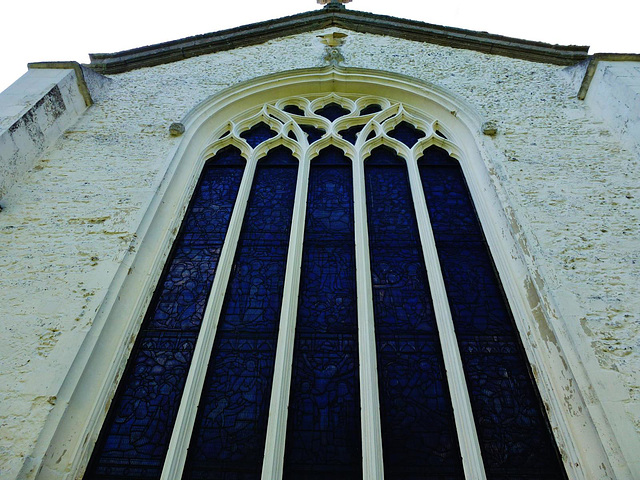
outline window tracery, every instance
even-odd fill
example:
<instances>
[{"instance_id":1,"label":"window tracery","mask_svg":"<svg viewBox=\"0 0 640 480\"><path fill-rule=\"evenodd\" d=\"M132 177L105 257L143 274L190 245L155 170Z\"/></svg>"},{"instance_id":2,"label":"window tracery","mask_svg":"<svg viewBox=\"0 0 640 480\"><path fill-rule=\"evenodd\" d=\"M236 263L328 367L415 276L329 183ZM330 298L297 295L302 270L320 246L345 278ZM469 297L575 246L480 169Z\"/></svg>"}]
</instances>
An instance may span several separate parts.
<instances>
[{"instance_id":1,"label":"window tracery","mask_svg":"<svg viewBox=\"0 0 640 480\"><path fill-rule=\"evenodd\" d=\"M142 330L85 478L160 478L184 471L183 478L275 478L262 461L263 455L284 470L284 478L312 478L311 471L323 471L339 478L362 478L356 431L377 412L365 407L359 419L359 391L373 389L370 376L379 376L374 396L381 399L382 431L360 441L382 444L385 471L393 479L425 474L425 478L564 478L555 447L478 223L461 171L456 169L454 136L434 119L384 98L334 94L284 99L239 117L215 135L211 158L202 175ZM369 262L370 286L355 285L355 264ZM368 357L357 347L365 334L376 340L378 350ZM235 259L227 273L215 272L222 250ZM357 297L371 307L374 319L356 308ZM179 413L195 404L201 404L195 419ZM429 241L437 246L438 261L425 254ZM274 365L287 365L275 374L285 378L272 388ZM287 431L270 444L269 430ZM153 408L156 403L166 406L168 413ZM353 213L357 204L367 217ZM293 308L283 306L288 295Z\"/></svg>"}]
</instances>

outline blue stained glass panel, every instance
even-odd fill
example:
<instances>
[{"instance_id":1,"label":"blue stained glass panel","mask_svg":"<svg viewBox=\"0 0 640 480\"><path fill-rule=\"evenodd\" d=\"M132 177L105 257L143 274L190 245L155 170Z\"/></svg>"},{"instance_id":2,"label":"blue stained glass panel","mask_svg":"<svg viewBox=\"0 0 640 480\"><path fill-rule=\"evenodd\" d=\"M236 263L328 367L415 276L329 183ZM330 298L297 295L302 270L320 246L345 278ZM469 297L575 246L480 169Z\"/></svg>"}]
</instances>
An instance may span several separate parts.
<instances>
[{"instance_id":1,"label":"blue stained glass panel","mask_svg":"<svg viewBox=\"0 0 640 480\"><path fill-rule=\"evenodd\" d=\"M205 167L199 187L194 194L192 204L183 221L182 235L180 241L190 245L199 244L204 245L222 241L227 229L227 225L233 209L237 187L242 179L243 171L242 165L221 165L216 162L216 166Z\"/></svg>"},{"instance_id":2,"label":"blue stained glass panel","mask_svg":"<svg viewBox=\"0 0 640 480\"><path fill-rule=\"evenodd\" d=\"M353 190L351 162L336 147L329 147L311 162L305 231L289 407L283 479L362 479L362 466L358 372L357 323L353 221Z\"/></svg>"},{"instance_id":3,"label":"blue stained glass panel","mask_svg":"<svg viewBox=\"0 0 640 480\"><path fill-rule=\"evenodd\" d=\"M410 148L414 146L418 141L421 138L425 137L426 134L409 123L404 121L402 121L397 125L390 131L388 133L389 136L396 139L400 141Z\"/></svg>"},{"instance_id":4,"label":"blue stained glass panel","mask_svg":"<svg viewBox=\"0 0 640 480\"><path fill-rule=\"evenodd\" d=\"M360 442L360 410L358 378L358 354L355 335L333 335L306 335L296 341L293 368L293 383L290 397L284 472L283 479L318 478L362 479L362 458Z\"/></svg>"},{"instance_id":5,"label":"blue stained glass panel","mask_svg":"<svg viewBox=\"0 0 640 480\"><path fill-rule=\"evenodd\" d=\"M277 132L273 131L265 122L260 122L239 135L246 140L252 148L254 148L265 141L275 136L276 136Z\"/></svg>"},{"instance_id":6,"label":"blue stained glass panel","mask_svg":"<svg viewBox=\"0 0 640 480\"><path fill-rule=\"evenodd\" d=\"M348 141L355 146L357 140L357 136L364 127L366 125L356 125L340 131L339 133L344 139Z\"/></svg>"},{"instance_id":7,"label":"blue stained glass panel","mask_svg":"<svg viewBox=\"0 0 640 480\"><path fill-rule=\"evenodd\" d=\"M100 459L95 465L94 473L84 478L159 478L166 448L169 441L173 424L188 371L195 342L195 335L171 332L143 333L131 363L131 367L123 382L125 388L121 391L108 425Z\"/></svg>"},{"instance_id":8,"label":"blue stained glass panel","mask_svg":"<svg viewBox=\"0 0 640 480\"><path fill-rule=\"evenodd\" d=\"M367 192L372 201L367 204L367 211L370 218L375 218L375 222L369 222L370 245L390 247L397 246L399 242L410 245L417 245L419 241L410 189L397 187L401 185L407 185L408 180L404 160L396 156L395 152L385 147L378 147L373 156L366 161L367 171L372 173L366 177ZM387 203L386 199L393 200Z\"/></svg>"},{"instance_id":9,"label":"blue stained glass panel","mask_svg":"<svg viewBox=\"0 0 640 480\"><path fill-rule=\"evenodd\" d=\"M360 115L368 115L374 113L380 112L383 108L378 104L371 104L366 107L360 111Z\"/></svg>"},{"instance_id":10,"label":"blue stained glass panel","mask_svg":"<svg viewBox=\"0 0 640 480\"><path fill-rule=\"evenodd\" d=\"M518 340L512 337L466 337L459 341L479 433L484 448L483 453L489 478L544 479L561 479L565 477L543 413L527 366L523 361L521 350Z\"/></svg>"},{"instance_id":11,"label":"blue stained glass panel","mask_svg":"<svg viewBox=\"0 0 640 480\"><path fill-rule=\"evenodd\" d=\"M350 113L349 110L334 102L326 105L320 109L315 111L315 113L326 118L332 122L341 117Z\"/></svg>"},{"instance_id":12,"label":"blue stained glass panel","mask_svg":"<svg viewBox=\"0 0 640 480\"><path fill-rule=\"evenodd\" d=\"M356 316L356 303L352 276L355 270L353 245L339 245L331 244L322 246L309 246L303 252L303 275L301 289L304 295L304 302L300 302L298 308L298 315L304 322L298 321L297 329L302 333L347 333L353 331L353 323Z\"/></svg>"},{"instance_id":13,"label":"blue stained glass panel","mask_svg":"<svg viewBox=\"0 0 640 480\"><path fill-rule=\"evenodd\" d=\"M365 161L365 180L378 369L385 478L402 479L464 479L453 414L437 331L424 260L422 253L405 162L389 149L382 147L373 151L371 157Z\"/></svg>"},{"instance_id":14,"label":"blue stained glass panel","mask_svg":"<svg viewBox=\"0 0 640 480\"><path fill-rule=\"evenodd\" d=\"M270 151L257 165L220 317L200 403L182 479L238 480L259 479L262 466L284 279L297 177L297 162L289 150L279 147Z\"/></svg>"},{"instance_id":15,"label":"blue stained glass panel","mask_svg":"<svg viewBox=\"0 0 640 480\"><path fill-rule=\"evenodd\" d=\"M385 452L385 478L421 478L425 479L462 478L457 437L452 425L450 400L437 337L396 336L380 336L377 343L379 364L384 366L379 379L383 420L383 449L392 448L401 452Z\"/></svg>"},{"instance_id":16,"label":"blue stained glass panel","mask_svg":"<svg viewBox=\"0 0 640 480\"><path fill-rule=\"evenodd\" d=\"M299 107L296 105L288 105L283 108L283 111L292 114L303 116L305 115L304 111Z\"/></svg>"},{"instance_id":17,"label":"blue stained glass panel","mask_svg":"<svg viewBox=\"0 0 640 480\"><path fill-rule=\"evenodd\" d=\"M238 248L234 265L222 314L225 321L219 324L218 331L234 331L239 334L243 332L268 332L274 334L277 330L277 319L280 309L281 295L283 284L283 265L286 261L286 250L270 245L253 245L245 240Z\"/></svg>"},{"instance_id":18,"label":"blue stained glass panel","mask_svg":"<svg viewBox=\"0 0 640 480\"><path fill-rule=\"evenodd\" d=\"M299 124L300 128L307 134L307 140L309 144L312 144L318 140L326 133L325 130L312 126L313 125Z\"/></svg>"},{"instance_id":19,"label":"blue stained glass panel","mask_svg":"<svg viewBox=\"0 0 640 480\"><path fill-rule=\"evenodd\" d=\"M159 287L160 291L153 315L149 318L148 329L189 331L198 332L208 296L208 289L212 283L221 249L221 246L192 246L181 244L175 251L172 261Z\"/></svg>"},{"instance_id":20,"label":"blue stained glass panel","mask_svg":"<svg viewBox=\"0 0 640 480\"><path fill-rule=\"evenodd\" d=\"M189 448L189 463L206 464L213 470L243 471L255 474L258 463L261 467L261 458L264 447L264 439L255 433L259 423L268 415L269 398L273 373L273 353L275 349L275 338L239 336L225 332L217 338L214 345L215 355L200 402L197 432ZM214 478L226 478L222 472L213 473Z\"/></svg>"},{"instance_id":21,"label":"blue stained glass panel","mask_svg":"<svg viewBox=\"0 0 640 480\"><path fill-rule=\"evenodd\" d=\"M439 147L430 147L419 161L419 168L455 328L488 478L493 479L562 479L566 477L523 351L514 322L491 258L460 165Z\"/></svg>"},{"instance_id":22,"label":"blue stained glass panel","mask_svg":"<svg viewBox=\"0 0 640 480\"><path fill-rule=\"evenodd\" d=\"M500 286L494 273L491 260L484 244L477 242L458 242L440 245L439 254L443 268L443 274L452 312L456 322L456 328L460 335L511 335L515 334L511 317Z\"/></svg>"},{"instance_id":23,"label":"blue stained glass panel","mask_svg":"<svg viewBox=\"0 0 640 480\"><path fill-rule=\"evenodd\" d=\"M229 147L217 153L215 157L206 163L146 316L126 369L97 443L85 479L148 479L159 478L202 319L229 221L244 169L244 160L237 149Z\"/></svg>"},{"instance_id":24,"label":"blue stained glass panel","mask_svg":"<svg viewBox=\"0 0 640 480\"><path fill-rule=\"evenodd\" d=\"M377 261L372 262L371 269L376 325L376 332L381 335L410 334L436 334L435 317L429 291L425 289L427 281L422 252L413 246L391 248L387 246L371 246L371 258Z\"/></svg>"}]
</instances>

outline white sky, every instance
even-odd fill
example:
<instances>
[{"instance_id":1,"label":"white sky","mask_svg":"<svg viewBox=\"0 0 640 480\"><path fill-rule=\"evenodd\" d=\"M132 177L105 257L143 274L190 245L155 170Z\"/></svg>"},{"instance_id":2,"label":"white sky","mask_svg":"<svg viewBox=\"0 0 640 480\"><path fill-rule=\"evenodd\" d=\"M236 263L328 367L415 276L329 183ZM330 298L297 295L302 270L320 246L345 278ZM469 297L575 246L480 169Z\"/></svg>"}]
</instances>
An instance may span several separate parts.
<instances>
[{"instance_id":1,"label":"white sky","mask_svg":"<svg viewBox=\"0 0 640 480\"><path fill-rule=\"evenodd\" d=\"M5 0L0 7L0 92L24 73L28 62L74 60L84 64L89 62L88 53L108 53L248 24L321 8L314 0L176 0L172 1L116 0L97 2L74 0ZM444 25L557 44L591 45L591 52L640 53L640 0L537 0L533 2L508 0L354 0L347 8Z\"/></svg>"}]
</instances>

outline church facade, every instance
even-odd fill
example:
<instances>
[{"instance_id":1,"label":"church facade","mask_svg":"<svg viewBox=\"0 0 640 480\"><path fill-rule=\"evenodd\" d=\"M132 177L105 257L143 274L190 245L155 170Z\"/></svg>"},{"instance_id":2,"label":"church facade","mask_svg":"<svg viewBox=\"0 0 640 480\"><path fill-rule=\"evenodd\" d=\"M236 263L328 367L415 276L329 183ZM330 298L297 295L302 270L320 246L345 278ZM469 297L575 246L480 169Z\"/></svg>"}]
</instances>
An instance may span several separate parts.
<instances>
[{"instance_id":1,"label":"church facade","mask_svg":"<svg viewBox=\"0 0 640 480\"><path fill-rule=\"evenodd\" d=\"M10 479L143 478L505 478L640 479L640 266L638 165L640 158L640 57L633 55L588 55L588 48L555 46L353 11L333 2L319 11L113 54L96 54L88 67L65 61L37 64L0 96L0 258L3 299L0 303L0 477Z\"/></svg>"}]
</instances>

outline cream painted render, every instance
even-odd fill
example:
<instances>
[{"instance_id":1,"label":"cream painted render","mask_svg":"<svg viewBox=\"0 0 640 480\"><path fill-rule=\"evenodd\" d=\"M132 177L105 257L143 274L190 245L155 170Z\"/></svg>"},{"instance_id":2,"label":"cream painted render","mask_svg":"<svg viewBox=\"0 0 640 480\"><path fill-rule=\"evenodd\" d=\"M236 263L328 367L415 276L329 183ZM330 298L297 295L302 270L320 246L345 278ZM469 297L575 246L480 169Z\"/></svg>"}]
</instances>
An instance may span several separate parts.
<instances>
[{"instance_id":1,"label":"cream painted render","mask_svg":"<svg viewBox=\"0 0 640 480\"><path fill-rule=\"evenodd\" d=\"M288 96L331 92L368 94L401 100L437 119L457 134L468 178L503 278L518 279L506 284L522 335L571 478L640 478L640 348L640 218L638 170L639 137L638 62L599 62L584 102L576 97L587 65L564 67L332 28L110 76L110 80L88 81L94 104L84 111L79 87L71 93L77 114L60 129L38 119L39 130L55 132L36 154L23 148L12 173L7 175L7 144L0 143L0 159L6 191L0 198L0 292L0 477L5 478L76 478L83 470L111 395L151 295L214 132L228 120L250 108ZM338 69L327 67L326 51L318 36L335 32L346 34ZM55 83L42 83L39 95L18 100L30 109L56 85L67 85L73 70L46 70ZM6 93L0 96L0 139L9 130ZM169 135L169 124L182 122L187 130L181 138ZM496 124L497 135L482 135L482 124ZM20 80L11 89L26 91Z\"/></svg>"}]
</instances>

